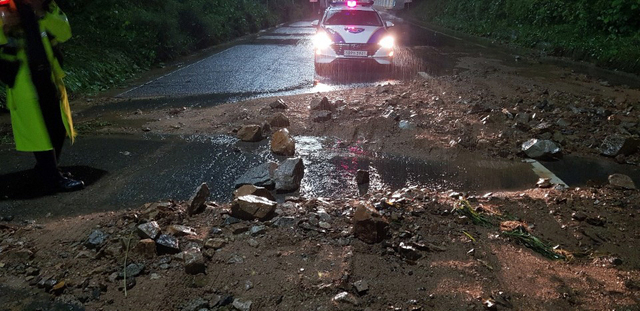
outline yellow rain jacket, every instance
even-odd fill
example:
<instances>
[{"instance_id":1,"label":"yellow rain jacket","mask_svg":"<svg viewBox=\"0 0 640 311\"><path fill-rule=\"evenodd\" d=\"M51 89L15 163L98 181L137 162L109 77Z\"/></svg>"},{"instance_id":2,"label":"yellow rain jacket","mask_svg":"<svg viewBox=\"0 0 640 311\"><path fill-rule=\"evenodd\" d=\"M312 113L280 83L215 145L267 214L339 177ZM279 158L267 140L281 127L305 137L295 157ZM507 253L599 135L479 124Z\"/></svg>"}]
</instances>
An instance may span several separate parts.
<instances>
[{"instance_id":1,"label":"yellow rain jacket","mask_svg":"<svg viewBox=\"0 0 640 311\"><path fill-rule=\"evenodd\" d=\"M26 41L22 38L14 38L9 35L0 35L0 58L7 60L18 60L20 64L13 87L7 87L7 107L10 111L14 138L17 150L31 152L52 150L53 148L39 104L38 94L32 82L26 51ZM66 41L71 37L71 29L67 17L59 8L56 3L52 1L45 15L38 21L47 58L51 66L51 78L58 89L60 96L59 100L62 118L67 134L73 142L75 135L66 89L63 82L64 73L52 49L55 44Z\"/></svg>"}]
</instances>

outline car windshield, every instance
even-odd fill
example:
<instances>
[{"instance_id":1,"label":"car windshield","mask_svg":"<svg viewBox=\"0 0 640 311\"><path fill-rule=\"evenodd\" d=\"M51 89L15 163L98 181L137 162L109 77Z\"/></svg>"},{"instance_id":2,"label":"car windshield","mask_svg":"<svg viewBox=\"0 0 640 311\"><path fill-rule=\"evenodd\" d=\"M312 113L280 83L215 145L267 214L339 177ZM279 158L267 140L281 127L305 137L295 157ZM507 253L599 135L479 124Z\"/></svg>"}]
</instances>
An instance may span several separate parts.
<instances>
[{"instance_id":1,"label":"car windshield","mask_svg":"<svg viewBox=\"0 0 640 311\"><path fill-rule=\"evenodd\" d=\"M330 11L328 12L324 22L325 25L349 25L372 26L382 26L381 21L375 11L346 10L337 10L335 11Z\"/></svg>"}]
</instances>

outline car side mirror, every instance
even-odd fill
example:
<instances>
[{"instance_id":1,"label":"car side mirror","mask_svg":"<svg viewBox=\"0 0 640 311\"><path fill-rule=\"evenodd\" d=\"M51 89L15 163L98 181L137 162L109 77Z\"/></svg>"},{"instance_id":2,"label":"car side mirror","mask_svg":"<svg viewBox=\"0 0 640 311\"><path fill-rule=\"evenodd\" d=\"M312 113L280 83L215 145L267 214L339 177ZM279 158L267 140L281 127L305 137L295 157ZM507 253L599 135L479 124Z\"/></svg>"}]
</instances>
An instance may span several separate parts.
<instances>
[{"instance_id":1,"label":"car side mirror","mask_svg":"<svg viewBox=\"0 0 640 311\"><path fill-rule=\"evenodd\" d=\"M314 27L318 27L319 23L319 20L315 20L310 24Z\"/></svg>"},{"instance_id":2,"label":"car side mirror","mask_svg":"<svg viewBox=\"0 0 640 311\"><path fill-rule=\"evenodd\" d=\"M395 23L393 23L390 21L386 21L385 24L386 22L386 27L388 28L396 26L393 24Z\"/></svg>"}]
</instances>

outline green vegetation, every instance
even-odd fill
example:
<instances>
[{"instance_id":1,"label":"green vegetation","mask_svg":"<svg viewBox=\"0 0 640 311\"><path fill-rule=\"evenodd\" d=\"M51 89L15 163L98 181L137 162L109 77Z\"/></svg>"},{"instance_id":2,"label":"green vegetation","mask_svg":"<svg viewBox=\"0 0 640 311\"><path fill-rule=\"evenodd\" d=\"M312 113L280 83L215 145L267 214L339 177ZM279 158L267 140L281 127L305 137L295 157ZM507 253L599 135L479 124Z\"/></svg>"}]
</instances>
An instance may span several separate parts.
<instances>
[{"instance_id":1,"label":"green vegetation","mask_svg":"<svg viewBox=\"0 0 640 311\"><path fill-rule=\"evenodd\" d=\"M636 73L640 73L640 6L640 0L478 0L474 1L458 0L421 0L410 13L415 19L439 24L445 27L470 33L476 35L485 36L526 47L541 50L550 55L571 57L575 59L588 61L604 67Z\"/></svg>"},{"instance_id":2,"label":"green vegetation","mask_svg":"<svg viewBox=\"0 0 640 311\"><path fill-rule=\"evenodd\" d=\"M71 94L92 94L119 84L140 72L154 66L220 43L273 26L282 22L301 18L308 2L303 0L160 0L130 1L118 0L58 0L57 3L69 18L74 35L72 39L63 45L64 53L64 68L67 73L66 81L67 87ZM3 85L0 89L0 106L5 99Z\"/></svg>"},{"instance_id":3,"label":"green vegetation","mask_svg":"<svg viewBox=\"0 0 640 311\"><path fill-rule=\"evenodd\" d=\"M535 236L532 235L521 228L516 228L515 230L502 232L502 235L512 238L538 253L550 259L556 260L563 259L567 259L567 256L560 252L556 252L553 248L548 245Z\"/></svg>"}]
</instances>

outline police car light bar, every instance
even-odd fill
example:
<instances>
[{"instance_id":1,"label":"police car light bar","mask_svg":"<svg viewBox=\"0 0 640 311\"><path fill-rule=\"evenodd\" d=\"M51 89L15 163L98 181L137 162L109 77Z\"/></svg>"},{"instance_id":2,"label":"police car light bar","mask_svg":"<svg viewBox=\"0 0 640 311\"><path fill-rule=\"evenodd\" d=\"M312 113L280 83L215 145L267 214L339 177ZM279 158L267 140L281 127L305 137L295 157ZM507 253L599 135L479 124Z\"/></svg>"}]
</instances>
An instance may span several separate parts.
<instances>
[{"instance_id":1,"label":"police car light bar","mask_svg":"<svg viewBox=\"0 0 640 311\"><path fill-rule=\"evenodd\" d=\"M374 4L374 1L372 0L331 0L330 3L332 5L345 5L349 7L349 8L353 8L357 6L357 5L366 6L370 6Z\"/></svg>"}]
</instances>

